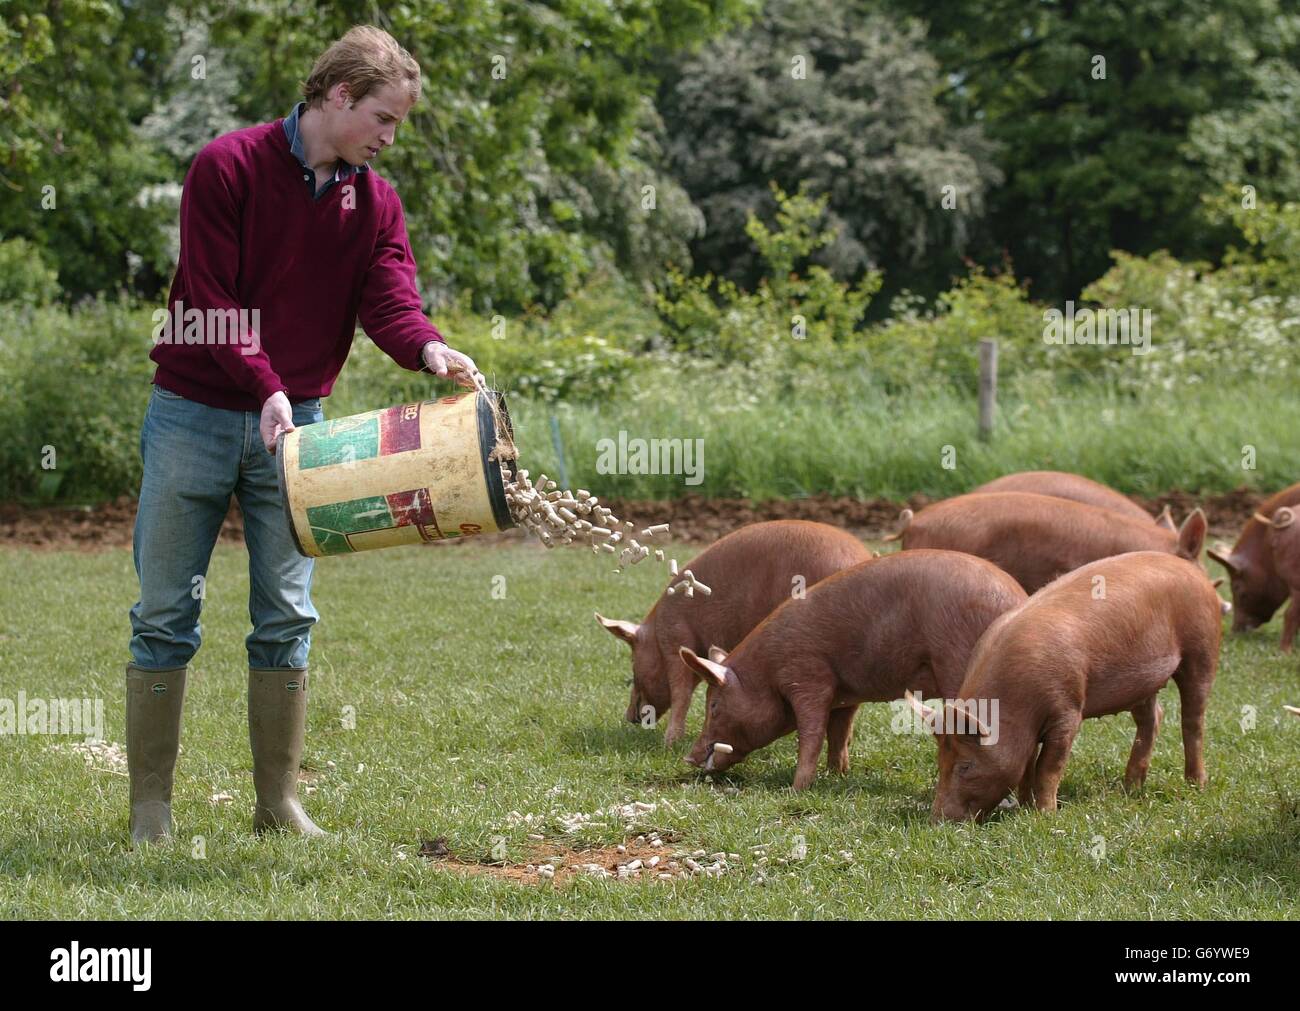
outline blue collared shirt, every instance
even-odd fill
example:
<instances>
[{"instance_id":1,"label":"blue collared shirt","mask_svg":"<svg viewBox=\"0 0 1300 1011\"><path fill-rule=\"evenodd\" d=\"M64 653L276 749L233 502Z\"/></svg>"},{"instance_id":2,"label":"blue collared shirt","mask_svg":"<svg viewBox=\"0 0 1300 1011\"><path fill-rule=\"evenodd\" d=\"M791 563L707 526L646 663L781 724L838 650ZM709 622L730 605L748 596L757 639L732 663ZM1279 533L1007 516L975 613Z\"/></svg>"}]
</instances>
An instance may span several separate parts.
<instances>
[{"instance_id":1,"label":"blue collared shirt","mask_svg":"<svg viewBox=\"0 0 1300 1011\"><path fill-rule=\"evenodd\" d=\"M317 201L336 184L346 180L356 174L369 171L368 162L356 167L339 158L336 164L335 175L317 191L315 185L315 173L305 159L305 154L299 128L299 116L306 106L306 102L299 102L283 122L284 130L292 152L298 160L304 172L304 180Z\"/></svg>"}]
</instances>

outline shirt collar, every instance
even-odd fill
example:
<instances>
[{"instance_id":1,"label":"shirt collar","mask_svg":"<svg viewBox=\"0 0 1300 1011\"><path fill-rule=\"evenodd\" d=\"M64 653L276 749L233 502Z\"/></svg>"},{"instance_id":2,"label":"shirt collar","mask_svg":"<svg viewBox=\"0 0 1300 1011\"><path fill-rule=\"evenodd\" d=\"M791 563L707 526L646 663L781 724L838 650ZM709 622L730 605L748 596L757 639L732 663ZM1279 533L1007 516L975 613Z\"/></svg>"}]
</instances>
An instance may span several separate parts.
<instances>
[{"instance_id":1,"label":"shirt collar","mask_svg":"<svg viewBox=\"0 0 1300 1011\"><path fill-rule=\"evenodd\" d=\"M283 121L284 130L292 153L304 168L311 170L305 159L305 153L299 129L300 114L306 109L306 101L297 103L289 115ZM369 163L364 163L360 166L354 166L340 158L336 163L335 180L344 180L355 174L370 171Z\"/></svg>"}]
</instances>

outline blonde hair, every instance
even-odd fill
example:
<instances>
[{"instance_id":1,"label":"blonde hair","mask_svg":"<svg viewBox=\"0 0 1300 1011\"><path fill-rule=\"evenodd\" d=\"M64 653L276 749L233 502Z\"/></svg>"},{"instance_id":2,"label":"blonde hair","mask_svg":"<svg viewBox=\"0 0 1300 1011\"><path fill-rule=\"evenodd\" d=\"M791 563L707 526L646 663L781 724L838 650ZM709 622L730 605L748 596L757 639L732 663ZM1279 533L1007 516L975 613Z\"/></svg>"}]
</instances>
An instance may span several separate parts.
<instances>
[{"instance_id":1,"label":"blonde hair","mask_svg":"<svg viewBox=\"0 0 1300 1011\"><path fill-rule=\"evenodd\" d=\"M302 93L309 107L316 107L322 104L328 91L337 83L347 82L352 100L359 101L372 91L391 85L406 87L413 102L418 101L421 91L420 67L412 56L387 32L371 25L359 25L352 28L318 57L307 80L302 85Z\"/></svg>"}]
</instances>

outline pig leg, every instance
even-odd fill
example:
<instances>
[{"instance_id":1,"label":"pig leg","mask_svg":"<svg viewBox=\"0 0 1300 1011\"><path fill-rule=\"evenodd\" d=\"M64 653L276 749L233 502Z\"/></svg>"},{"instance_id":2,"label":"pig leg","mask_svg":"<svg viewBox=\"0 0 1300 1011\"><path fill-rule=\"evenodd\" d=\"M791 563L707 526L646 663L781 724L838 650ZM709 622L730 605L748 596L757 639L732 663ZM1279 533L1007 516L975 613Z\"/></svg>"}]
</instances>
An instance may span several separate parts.
<instances>
[{"instance_id":1,"label":"pig leg","mask_svg":"<svg viewBox=\"0 0 1300 1011\"><path fill-rule=\"evenodd\" d=\"M671 746L684 736L688 712L697 680L680 660L670 676L670 717L664 740L665 747Z\"/></svg>"},{"instance_id":2,"label":"pig leg","mask_svg":"<svg viewBox=\"0 0 1300 1011\"><path fill-rule=\"evenodd\" d=\"M798 760L793 787L796 791L806 789L813 782L819 757L826 738L827 726L831 716L832 691L828 690L824 693L805 692L792 701L798 738Z\"/></svg>"},{"instance_id":3,"label":"pig leg","mask_svg":"<svg viewBox=\"0 0 1300 1011\"><path fill-rule=\"evenodd\" d=\"M1081 714L1076 712L1055 724L1047 731L1036 763L1034 795L1036 807L1041 810L1055 810L1057 806L1057 792L1073 742L1077 734L1081 721Z\"/></svg>"},{"instance_id":4,"label":"pig leg","mask_svg":"<svg viewBox=\"0 0 1300 1011\"><path fill-rule=\"evenodd\" d=\"M1185 759L1185 779L1203 787L1208 780L1204 764L1203 750L1204 718L1215 670L1215 658L1211 656L1204 660L1188 658L1174 675L1180 694L1182 731Z\"/></svg>"},{"instance_id":5,"label":"pig leg","mask_svg":"<svg viewBox=\"0 0 1300 1011\"><path fill-rule=\"evenodd\" d=\"M1283 652L1291 652L1295 635L1300 624L1300 590L1293 590L1290 597L1290 604L1285 614L1281 640L1281 648Z\"/></svg>"},{"instance_id":6,"label":"pig leg","mask_svg":"<svg viewBox=\"0 0 1300 1011\"><path fill-rule=\"evenodd\" d=\"M853 706L834 710L829 716L827 728L827 770L843 775L847 773L849 768L849 744L851 740L854 720L859 707Z\"/></svg>"},{"instance_id":7,"label":"pig leg","mask_svg":"<svg viewBox=\"0 0 1300 1011\"><path fill-rule=\"evenodd\" d=\"M1033 802L1033 787L1035 778L1037 758L1039 747L1036 742L1032 750L1020 783L1017 789L1017 799L1020 807L1027 807Z\"/></svg>"},{"instance_id":8,"label":"pig leg","mask_svg":"<svg viewBox=\"0 0 1300 1011\"><path fill-rule=\"evenodd\" d=\"M1148 773L1155 741L1162 721L1163 710L1155 694L1131 710L1137 727L1137 732L1125 774L1125 789L1131 791L1141 788Z\"/></svg>"}]
</instances>

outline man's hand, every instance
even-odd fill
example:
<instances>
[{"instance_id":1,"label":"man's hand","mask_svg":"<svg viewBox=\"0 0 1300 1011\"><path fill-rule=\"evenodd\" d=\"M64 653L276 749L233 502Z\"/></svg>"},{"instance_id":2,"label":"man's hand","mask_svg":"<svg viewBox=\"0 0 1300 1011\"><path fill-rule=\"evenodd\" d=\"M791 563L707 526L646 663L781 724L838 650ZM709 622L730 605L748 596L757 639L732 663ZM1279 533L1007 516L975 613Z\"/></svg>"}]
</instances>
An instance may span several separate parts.
<instances>
[{"instance_id":1,"label":"man's hand","mask_svg":"<svg viewBox=\"0 0 1300 1011\"><path fill-rule=\"evenodd\" d=\"M275 454L277 440L280 434L296 430L292 418L292 407L284 391L277 391L264 402L260 420L260 433L268 452Z\"/></svg>"},{"instance_id":2,"label":"man's hand","mask_svg":"<svg viewBox=\"0 0 1300 1011\"><path fill-rule=\"evenodd\" d=\"M434 341L426 344L422 350L422 358L427 368L439 377L452 377L459 386L472 389L477 387L474 376L478 374L478 369L470 357L439 342Z\"/></svg>"}]
</instances>

